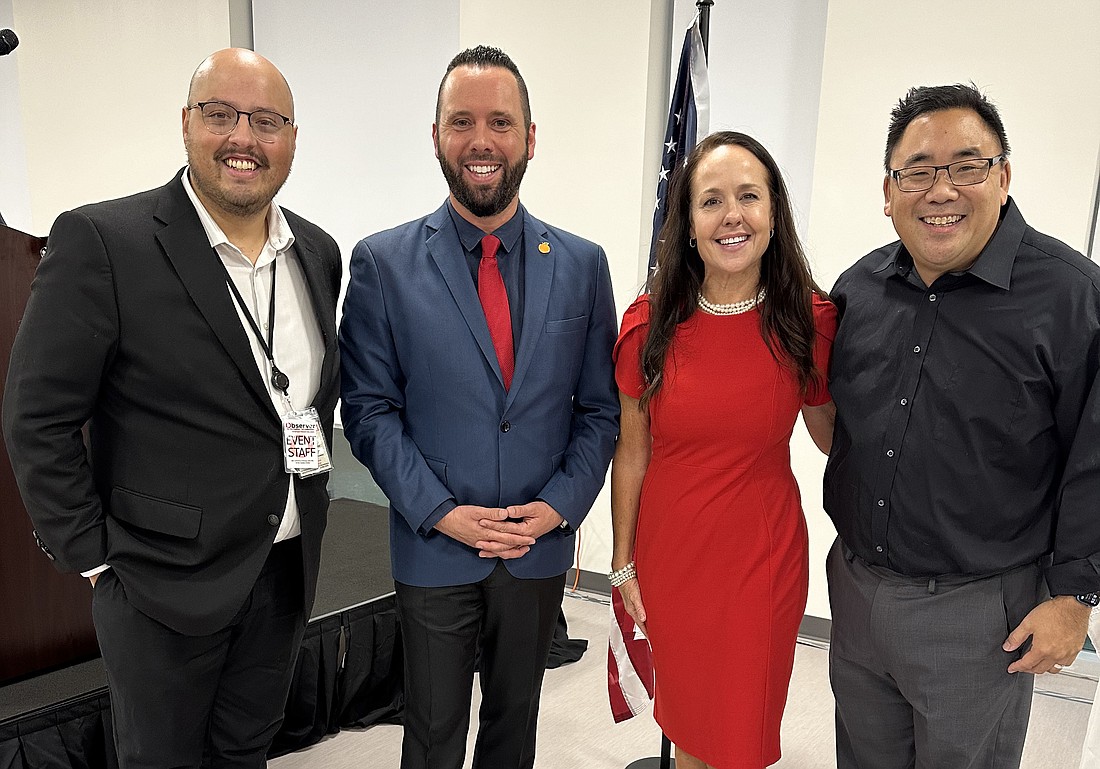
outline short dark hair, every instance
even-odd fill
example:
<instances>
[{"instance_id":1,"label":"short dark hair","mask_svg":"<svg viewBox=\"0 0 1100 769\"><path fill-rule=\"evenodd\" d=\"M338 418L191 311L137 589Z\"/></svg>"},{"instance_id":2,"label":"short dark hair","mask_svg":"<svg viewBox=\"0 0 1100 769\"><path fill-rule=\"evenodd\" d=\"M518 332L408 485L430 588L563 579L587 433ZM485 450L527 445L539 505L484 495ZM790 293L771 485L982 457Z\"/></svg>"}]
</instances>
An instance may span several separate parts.
<instances>
[{"instance_id":1,"label":"short dark hair","mask_svg":"<svg viewBox=\"0 0 1100 769\"><path fill-rule=\"evenodd\" d=\"M997 137L1001 147L1001 155L1007 159L1011 151L1003 123L995 105L972 84L912 87L893 109L887 135L884 166L888 173L891 169L890 162L892 154L909 124L923 114L957 108L973 110Z\"/></svg>"},{"instance_id":2,"label":"short dark hair","mask_svg":"<svg viewBox=\"0 0 1100 769\"><path fill-rule=\"evenodd\" d=\"M450 73L459 66L468 66L476 68L500 67L506 69L515 77L520 96L525 126L525 131L529 129L532 121L529 97L526 84L517 66L511 58L499 48L479 45L460 52L451 60L439 85L435 117L435 123L439 123L441 111L441 100L442 92Z\"/></svg>"}]
</instances>

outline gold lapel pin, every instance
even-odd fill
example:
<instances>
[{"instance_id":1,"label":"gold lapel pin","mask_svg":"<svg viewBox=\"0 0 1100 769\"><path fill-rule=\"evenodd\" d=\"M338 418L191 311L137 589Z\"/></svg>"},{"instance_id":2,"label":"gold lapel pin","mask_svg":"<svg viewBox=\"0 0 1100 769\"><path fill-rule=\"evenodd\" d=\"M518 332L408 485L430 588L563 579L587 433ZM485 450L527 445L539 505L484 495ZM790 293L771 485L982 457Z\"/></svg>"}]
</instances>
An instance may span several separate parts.
<instances>
[{"instance_id":1,"label":"gold lapel pin","mask_svg":"<svg viewBox=\"0 0 1100 769\"><path fill-rule=\"evenodd\" d=\"M543 254L547 254L551 252L551 247L549 243L544 241L539 244L538 247L539 252Z\"/></svg>"}]
</instances>

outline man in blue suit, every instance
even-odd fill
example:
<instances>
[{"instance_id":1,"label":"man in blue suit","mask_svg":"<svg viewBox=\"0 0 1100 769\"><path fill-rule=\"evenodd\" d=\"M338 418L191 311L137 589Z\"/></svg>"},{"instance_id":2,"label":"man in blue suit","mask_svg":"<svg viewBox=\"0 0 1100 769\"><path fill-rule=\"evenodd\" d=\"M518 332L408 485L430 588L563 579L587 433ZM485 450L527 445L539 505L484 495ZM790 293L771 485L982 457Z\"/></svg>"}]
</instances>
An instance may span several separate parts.
<instances>
[{"instance_id":1,"label":"man in blue suit","mask_svg":"<svg viewBox=\"0 0 1100 769\"><path fill-rule=\"evenodd\" d=\"M353 450L390 499L392 560L406 661L406 707L401 769L459 769L464 759L476 651L479 647L482 700L474 769L519 769L533 766L540 687L578 528L602 486L617 434L618 406L611 354L617 328L606 255L599 246L535 220L519 203L518 189L536 143L526 86L513 61L500 50L481 46L460 53L450 64L440 86L433 135L435 150L450 190L448 201L427 217L366 238L354 250L341 330L343 425Z\"/></svg>"}]
</instances>

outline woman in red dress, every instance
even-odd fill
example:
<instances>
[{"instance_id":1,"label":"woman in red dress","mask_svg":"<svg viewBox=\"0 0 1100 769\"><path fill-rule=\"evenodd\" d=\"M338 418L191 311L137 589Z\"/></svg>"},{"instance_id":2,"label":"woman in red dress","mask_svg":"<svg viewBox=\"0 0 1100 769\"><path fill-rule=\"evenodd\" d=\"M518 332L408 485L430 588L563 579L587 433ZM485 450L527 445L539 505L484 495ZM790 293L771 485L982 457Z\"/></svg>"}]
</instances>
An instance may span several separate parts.
<instances>
[{"instance_id":1,"label":"woman in red dress","mask_svg":"<svg viewBox=\"0 0 1100 769\"><path fill-rule=\"evenodd\" d=\"M825 376L837 311L814 282L797 236L786 188L775 161L759 143L742 133L719 132L698 144L672 185L656 271L645 294L626 311L616 350L616 374L622 405L621 432L612 468L613 578L632 617L651 642L656 680L655 718L676 747L677 768L759 769L780 759L779 730L793 665L796 634L805 608L808 585L807 533L797 485L790 466L789 441L800 410L817 446L827 453L832 433Z\"/></svg>"}]
</instances>

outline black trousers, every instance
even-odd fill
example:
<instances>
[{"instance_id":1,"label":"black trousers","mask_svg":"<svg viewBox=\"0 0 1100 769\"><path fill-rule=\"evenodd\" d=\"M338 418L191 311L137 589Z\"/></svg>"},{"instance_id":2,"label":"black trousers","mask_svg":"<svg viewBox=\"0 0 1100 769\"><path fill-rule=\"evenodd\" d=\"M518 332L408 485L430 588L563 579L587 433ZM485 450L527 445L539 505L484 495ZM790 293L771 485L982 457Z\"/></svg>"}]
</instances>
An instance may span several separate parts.
<instances>
[{"instance_id":1,"label":"black trousers","mask_svg":"<svg viewBox=\"0 0 1100 769\"><path fill-rule=\"evenodd\" d=\"M472 769L531 769L534 763L537 720L542 681L564 590L564 574L540 580L515 579L500 561L492 573L478 584L426 588L396 583L396 596L405 656L406 703L401 769L460 769L463 763L469 726L475 658L480 643L481 651L479 670L483 695Z\"/></svg>"},{"instance_id":2,"label":"black trousers","mask_svg":"<svg viewBox=\"0 0 1100 769\"><path fill-rule=\"evenodd\" d=\"M246 602L229 626L209 636L187 636L173 631L133 608L113 569L102 573L93 591L93 617L107 675L120 769L179 769L205 767L266 767L266 753L282 721L295 660L305 628L301 547L298 537L275 545Z\"/></svg>"}]
</instances>

